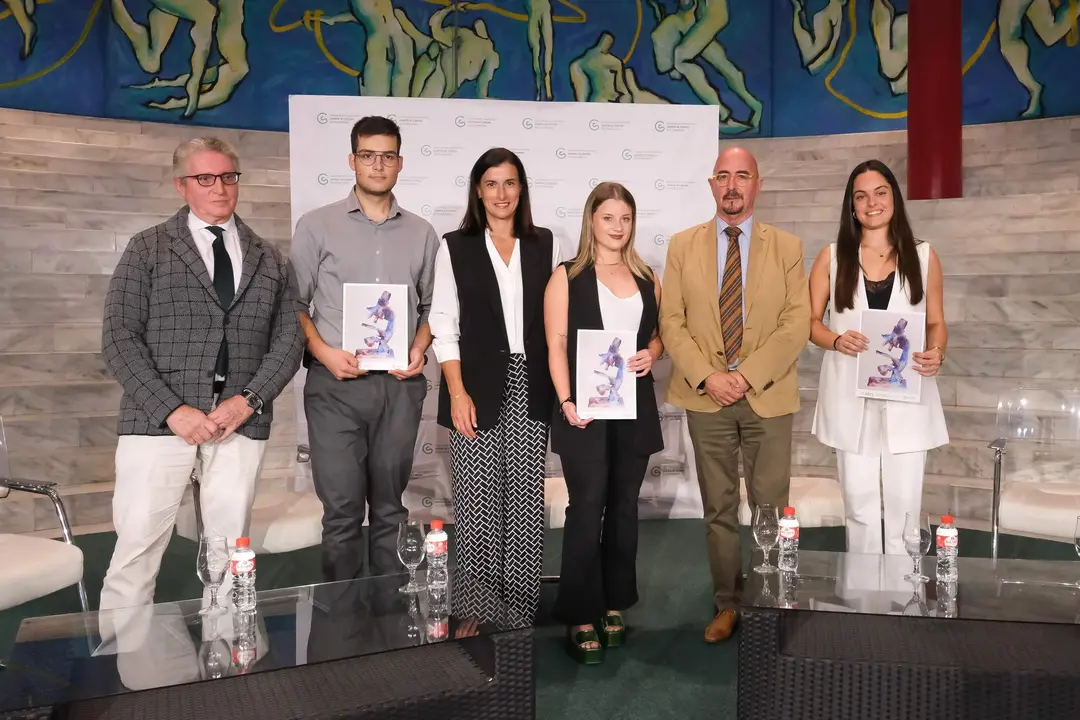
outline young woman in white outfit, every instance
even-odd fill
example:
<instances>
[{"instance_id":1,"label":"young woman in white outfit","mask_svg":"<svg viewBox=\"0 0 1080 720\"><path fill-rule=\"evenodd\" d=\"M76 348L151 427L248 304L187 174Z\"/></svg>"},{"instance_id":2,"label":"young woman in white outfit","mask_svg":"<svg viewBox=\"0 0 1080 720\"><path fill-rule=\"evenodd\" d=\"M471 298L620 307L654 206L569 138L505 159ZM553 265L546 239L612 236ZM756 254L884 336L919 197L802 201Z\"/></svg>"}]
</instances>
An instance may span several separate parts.
<instances>
[{"instance_id":1,"label":"young woman in white outfit","mask_svg":"<svg viewBox=\"0 0 1080 720\"><path fill-rule=\"evenodd\" d=\"M880 555L883 549L882 507L884 503L884 553L906 554L902 535L907 512L920 512L926 452L949 441L935 377L944 361L947 333L943 309L943 282L939 259L929 244L915 239L907 217L901 192L893 173L881 161L871 160L858 165L848 177L837 241L820 252L810 273L811 341L826 351L822 364L812 433L824 444L836 449L839 475L845 508L848 552ZM921 312L926 314L926 351L912 353L913 369L923 377L920 403L864 399L855 396L857 355L868 350L870 340L858 332L860 315L863 309ZM822 320L827 308L830 312L828 325Z\"/></svg>"}]
</instances>

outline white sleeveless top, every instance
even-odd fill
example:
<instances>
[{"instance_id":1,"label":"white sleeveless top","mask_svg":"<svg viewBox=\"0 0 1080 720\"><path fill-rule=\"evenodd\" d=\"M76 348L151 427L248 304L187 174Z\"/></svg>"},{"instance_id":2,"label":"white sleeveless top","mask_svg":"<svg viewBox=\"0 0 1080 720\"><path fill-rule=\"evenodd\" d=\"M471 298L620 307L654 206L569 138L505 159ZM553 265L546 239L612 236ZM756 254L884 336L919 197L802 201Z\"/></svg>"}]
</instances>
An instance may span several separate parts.
<instances>
[{"instance_id":1,"label":"white sleeveless top","mask_svg":"<svg viewBox=\"0 0 1080 720\"><path fill-rule=\"evenodd\" d=\"M624 330L633 331L636 343L636 335L640 325L643 309L643 302L639 291L626 298L619 298L597 278L599 302L604 330ZM640 349L635 347L634 352Z\"/></svg>"},{"instance_id":2,"label":"white sleeveless top","mask_svg":"<svg viewBox=\"0 0 1080 720\"><path fill-rule=\"evenodd\" d=\"M855 396L857 359L828 349L822 361L812 432L825 446L852 453L858 453L863 427L864 398ZM887 442L892 453L925 451L948 443L949 439L935 377L923 377L920 403L877 401L885 403ZM853 310L836 313L835 282L837 269L836 246L834 242L831 246L830 276L829 329L838 334L851 330L858 331L860 312L869 308L865 288L865 278L860 270ZM918 304L912 305L902 281L903 275L897 271L888 307L890 311L926 312L926 296ZM924 242L917 245L923 283L926 289L931 246Z\"/></svg>"}]
</instances>

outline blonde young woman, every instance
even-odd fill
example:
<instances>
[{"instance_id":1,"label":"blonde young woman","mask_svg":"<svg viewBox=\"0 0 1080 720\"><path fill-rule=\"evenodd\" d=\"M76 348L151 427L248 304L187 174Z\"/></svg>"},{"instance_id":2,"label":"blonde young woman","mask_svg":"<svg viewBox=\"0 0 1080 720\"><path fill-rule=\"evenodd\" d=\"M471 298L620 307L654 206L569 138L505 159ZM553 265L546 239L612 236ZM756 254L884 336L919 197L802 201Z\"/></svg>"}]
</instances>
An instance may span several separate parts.
<instances>
[{"instance_id":1,"label":"blonde young woman","mask_svg":"<svg viewBox=\"0 0 1080 720\"><path fill-rule=\"evenodd\" d=\"M552 450L561 457L569 498L564 534L560 586L554 615L569 626L568 652L582 664L602 662L604 649L622 644L626 635L622 612L637 603L636 561L638 534L637 500L650 455L664 448L650 369L663 352L657 326L660 284L634 249L636 206L633 196L620 183L599 183L586 201L577 256L557 268L547 284L544 312L551 377L558 398L551 427ZM582 420L578 410L579 397L574 386L578 330L636 330L636 338L625 337L614 362L623 364L623 382L636 382L637 420Z\"/></svg>"}]
</instances>

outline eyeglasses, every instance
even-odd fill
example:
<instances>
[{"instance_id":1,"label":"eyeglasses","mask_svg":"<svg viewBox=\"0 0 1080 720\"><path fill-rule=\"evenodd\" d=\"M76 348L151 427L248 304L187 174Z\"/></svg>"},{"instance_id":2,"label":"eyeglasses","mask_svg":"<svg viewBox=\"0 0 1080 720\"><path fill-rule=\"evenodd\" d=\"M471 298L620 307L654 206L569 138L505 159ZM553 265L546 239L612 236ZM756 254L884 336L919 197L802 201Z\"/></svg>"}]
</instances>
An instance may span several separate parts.
<instances>
[{"instance_id":1,"label":"eyeglasses","mask_svg":"<svg viewBox=\"0 0 1080 720\"><path fill-rule=\"evenodd\" d=\"M729 185L732 181L738 187L744 187L757 176L744 172L738 172L733 175L727 171L717 173L709 178L721 185Z\"/></svg>"},{"instance_id":2,"label":"eyeglasses","mask_svg":"<svg viewBox=\"0 0 1080 720\"><path fill-rule=\"evenodd\" d=\"M229 172L220 174L201 174L184 176L180 179L187 179L192 178L197 180L198 184L204 187L213 187L219 178L223 184L229 186L238 184L241 172Z\"/></svg>"},{"instance_id":3,"label":"eyeglasses","mask_svg":"<svg viewBox=\"0 0 1080 720\"><path fill-rule=\"evenodd\" d=\"M395 152L379 152L362 150L353 154L364 166L373 165L377 158L381 158L384 166L395 166L400 159L400 155Z\"/></svg>"}]
</instances>

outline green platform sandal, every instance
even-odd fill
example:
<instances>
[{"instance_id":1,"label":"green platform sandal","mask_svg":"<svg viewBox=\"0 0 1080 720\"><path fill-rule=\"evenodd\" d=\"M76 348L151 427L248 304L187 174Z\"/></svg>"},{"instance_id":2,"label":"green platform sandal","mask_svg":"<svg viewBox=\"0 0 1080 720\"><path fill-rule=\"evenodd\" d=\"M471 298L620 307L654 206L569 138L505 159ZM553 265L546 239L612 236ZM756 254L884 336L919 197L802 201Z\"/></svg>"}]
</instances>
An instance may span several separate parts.
<instances>
[{"instance_id":1,"label":"green platform sandal","mask_svg":"<svg viewBox=\"0 0 1080 720\"><path fill-rule=\"evenodd\" d=\"M624 619L620 613L612 612L608 612L603 616L601 620L603 644L607 648L619 647L625 644L626 636L626 628Z\"/></svg>"},{"instance_id":2,"label":"green platform sandal","mask_svg":"<svg viewBox=\"0 0 1080 720\"><path fill-rule=\"evenodd\" d=\"M574 660L583 665L594 665L599 664L603 661L604 651L597 632L594 628L575 632L571 631L567 638L567 652ZM583 647L588 643L596 643L597 647Z\"/></svg>"}]
</instances>

